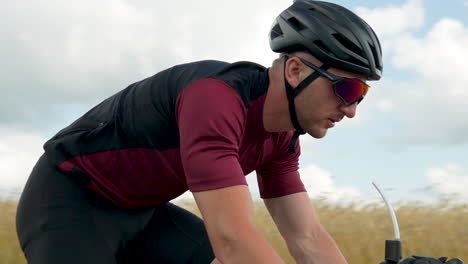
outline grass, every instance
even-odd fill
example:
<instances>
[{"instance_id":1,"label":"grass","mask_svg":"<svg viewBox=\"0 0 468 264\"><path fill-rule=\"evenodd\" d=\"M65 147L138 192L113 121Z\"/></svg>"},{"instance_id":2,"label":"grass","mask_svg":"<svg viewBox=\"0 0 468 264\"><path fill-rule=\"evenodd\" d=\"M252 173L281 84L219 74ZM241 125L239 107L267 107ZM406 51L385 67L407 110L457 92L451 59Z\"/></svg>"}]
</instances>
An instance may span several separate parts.
<instances>
[{"instance_id":1,"label":"grass","mask_svg":"<svg viewBox=\"0 0 468 264\"><path fill-rule=\"evenodd\" d=\"M451 205L445 201L438 204L429 206L415 203L398 206L397 213L403 245L403 254L407 256L414 254L436 256L458 257L468 261L468 204ZM322 223L335 240L350 264L377 263L383 259L385 239L392 239L393 230L390 218L385 208L377 205L370 205L363 207L357 205L339 206L330 205L323 201L313 201ZM21 264L26 262L18 244L15 229L15 221L16 201L0 200L0 264ZM256 204L256 223L259 229L287 263L294 263L288 252L285 244L262 202ZM185 202L179 204L195 213L200 215L193 203Z\"/></svg>"},{"instance_id":2,"label":"grass","mask_svg":"<svg viewBox=\"0 0 468 264\"><path fill-rule=\"evenodd\" d=\"M17 264L26 263L23 254L20 249L17 238L15 228L15 224L16 202L5 200L0 200L0 264Z\"/></svg>"}]
</instances>

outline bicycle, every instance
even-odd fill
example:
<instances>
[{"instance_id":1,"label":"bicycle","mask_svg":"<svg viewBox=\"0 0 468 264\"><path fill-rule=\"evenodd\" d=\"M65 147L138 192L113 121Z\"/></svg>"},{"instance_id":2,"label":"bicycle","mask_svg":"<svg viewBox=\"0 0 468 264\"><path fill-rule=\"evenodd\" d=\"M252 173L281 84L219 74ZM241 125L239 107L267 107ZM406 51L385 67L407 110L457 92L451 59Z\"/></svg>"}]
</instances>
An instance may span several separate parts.
<instances>
[{"instance_id":1,"label":"bicycle","mask_svg":"<svg viewBox=\"0 0 468 264\"><path fill-rule=\"evenodd\" d=\"M402 246L397 218L395 212L393 208L386 198L384 194L375 182L372 183L379 193L384 201L391 217L394 233L395 239L385 241L385 260L378 264L437 264L441 263L452 264L465 264L462 260L458 258L453 258L447 262L448 257L441 257L437 259L431 257L418 255L412 255L412 257L402 260Z\"/></svg>"}]
</instances>

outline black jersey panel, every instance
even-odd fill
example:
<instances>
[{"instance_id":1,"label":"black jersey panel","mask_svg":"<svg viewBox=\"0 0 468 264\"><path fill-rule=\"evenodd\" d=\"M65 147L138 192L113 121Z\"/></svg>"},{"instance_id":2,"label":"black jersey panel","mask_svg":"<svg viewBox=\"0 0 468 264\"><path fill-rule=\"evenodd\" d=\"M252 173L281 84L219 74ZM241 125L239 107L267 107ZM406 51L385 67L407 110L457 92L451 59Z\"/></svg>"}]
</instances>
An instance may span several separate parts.
<instances>
[{"instance_id":1,"label":"black jersey panel","mask_svg":"<svg viewBox=\"0 0 468 264\"><path fill-rule=\"evenodd\" d=\"M230 64L225 62L211 60L178 65L162 71L146 79L136 82L100 103L70 125L62 130L46 143L44 147L50 158L58 164L73 157L107 151L125 149L144 148L160 150L179 148L180 144L179 133L175 116L175 104L181 91L195 81L208 78L215 78L223 81L233 88L240 96L247 107L250 101L257 98L265 93L268 87L267 69L257 64L246 62L241 62Z\"/></svg>"}]
</instances>

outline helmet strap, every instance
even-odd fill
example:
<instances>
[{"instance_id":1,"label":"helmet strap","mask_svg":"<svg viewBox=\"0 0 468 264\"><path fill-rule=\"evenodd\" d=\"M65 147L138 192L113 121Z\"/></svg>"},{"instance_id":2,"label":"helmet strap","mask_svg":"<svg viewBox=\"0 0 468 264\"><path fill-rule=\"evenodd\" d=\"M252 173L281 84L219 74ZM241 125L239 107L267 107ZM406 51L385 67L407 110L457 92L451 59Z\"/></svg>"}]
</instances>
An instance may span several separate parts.
<instances>
[{"instance_id":1,"label":"helmet strap","mask_svg":"<svg viewBox=\"0 0 468 264\"><path fill-rule=\"evenodd\" d=\"M291 122L296 130L289 144L289 153L295 153L296 151L295 144L300 135L305 134L305 130L301 127L297 118L297 113L296 113L294 100L297 95L301 92L311 83L320 76L319 72L315 71L311 74L305 79L294 89L292 87L289 83L286 78L286 63L289 58L286 54L284 62L284 77L286 93L288 101L288 104ZM320 68L325 70L330 67L326 65L322 65Z\"/></svg>"}]
</instances>

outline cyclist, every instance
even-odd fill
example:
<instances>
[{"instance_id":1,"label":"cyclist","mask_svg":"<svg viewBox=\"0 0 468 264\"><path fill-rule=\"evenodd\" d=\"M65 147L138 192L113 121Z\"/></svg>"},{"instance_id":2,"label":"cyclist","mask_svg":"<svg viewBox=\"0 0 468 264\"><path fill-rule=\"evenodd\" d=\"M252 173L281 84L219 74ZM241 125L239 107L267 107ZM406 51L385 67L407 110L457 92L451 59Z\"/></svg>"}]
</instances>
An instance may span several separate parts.
<instances>
[{"instance_id":1,"label":"cyclist","mask_svg":"<svg viewBox=\"0 0 468 264\"><path fill-rule=\"evenodd\" d=\"M282 263L281 259L254 226L253 206L244 175L256 170L261 196L286 242L291 253L298 263L347 263L335 242L319 223L298 173L298 159L300 154L299 135L306 133L316 138L323 138L327 131L345 117L355 117L357 107L368 91L367 81L380 79L382 72L381 46L375 33L368 24L348 9L332 3L307 0L297 0L277 17L270 31L270 43L272 50L281 54L269 68L250 62L201 61L175 66L131 85L100 103L44 144L45 151L32 171L19 202L17 217L17 231L22 248L29 263ZM169 202L188 190L192 192L205 221Z\"/></svg>"}]
</instances>

